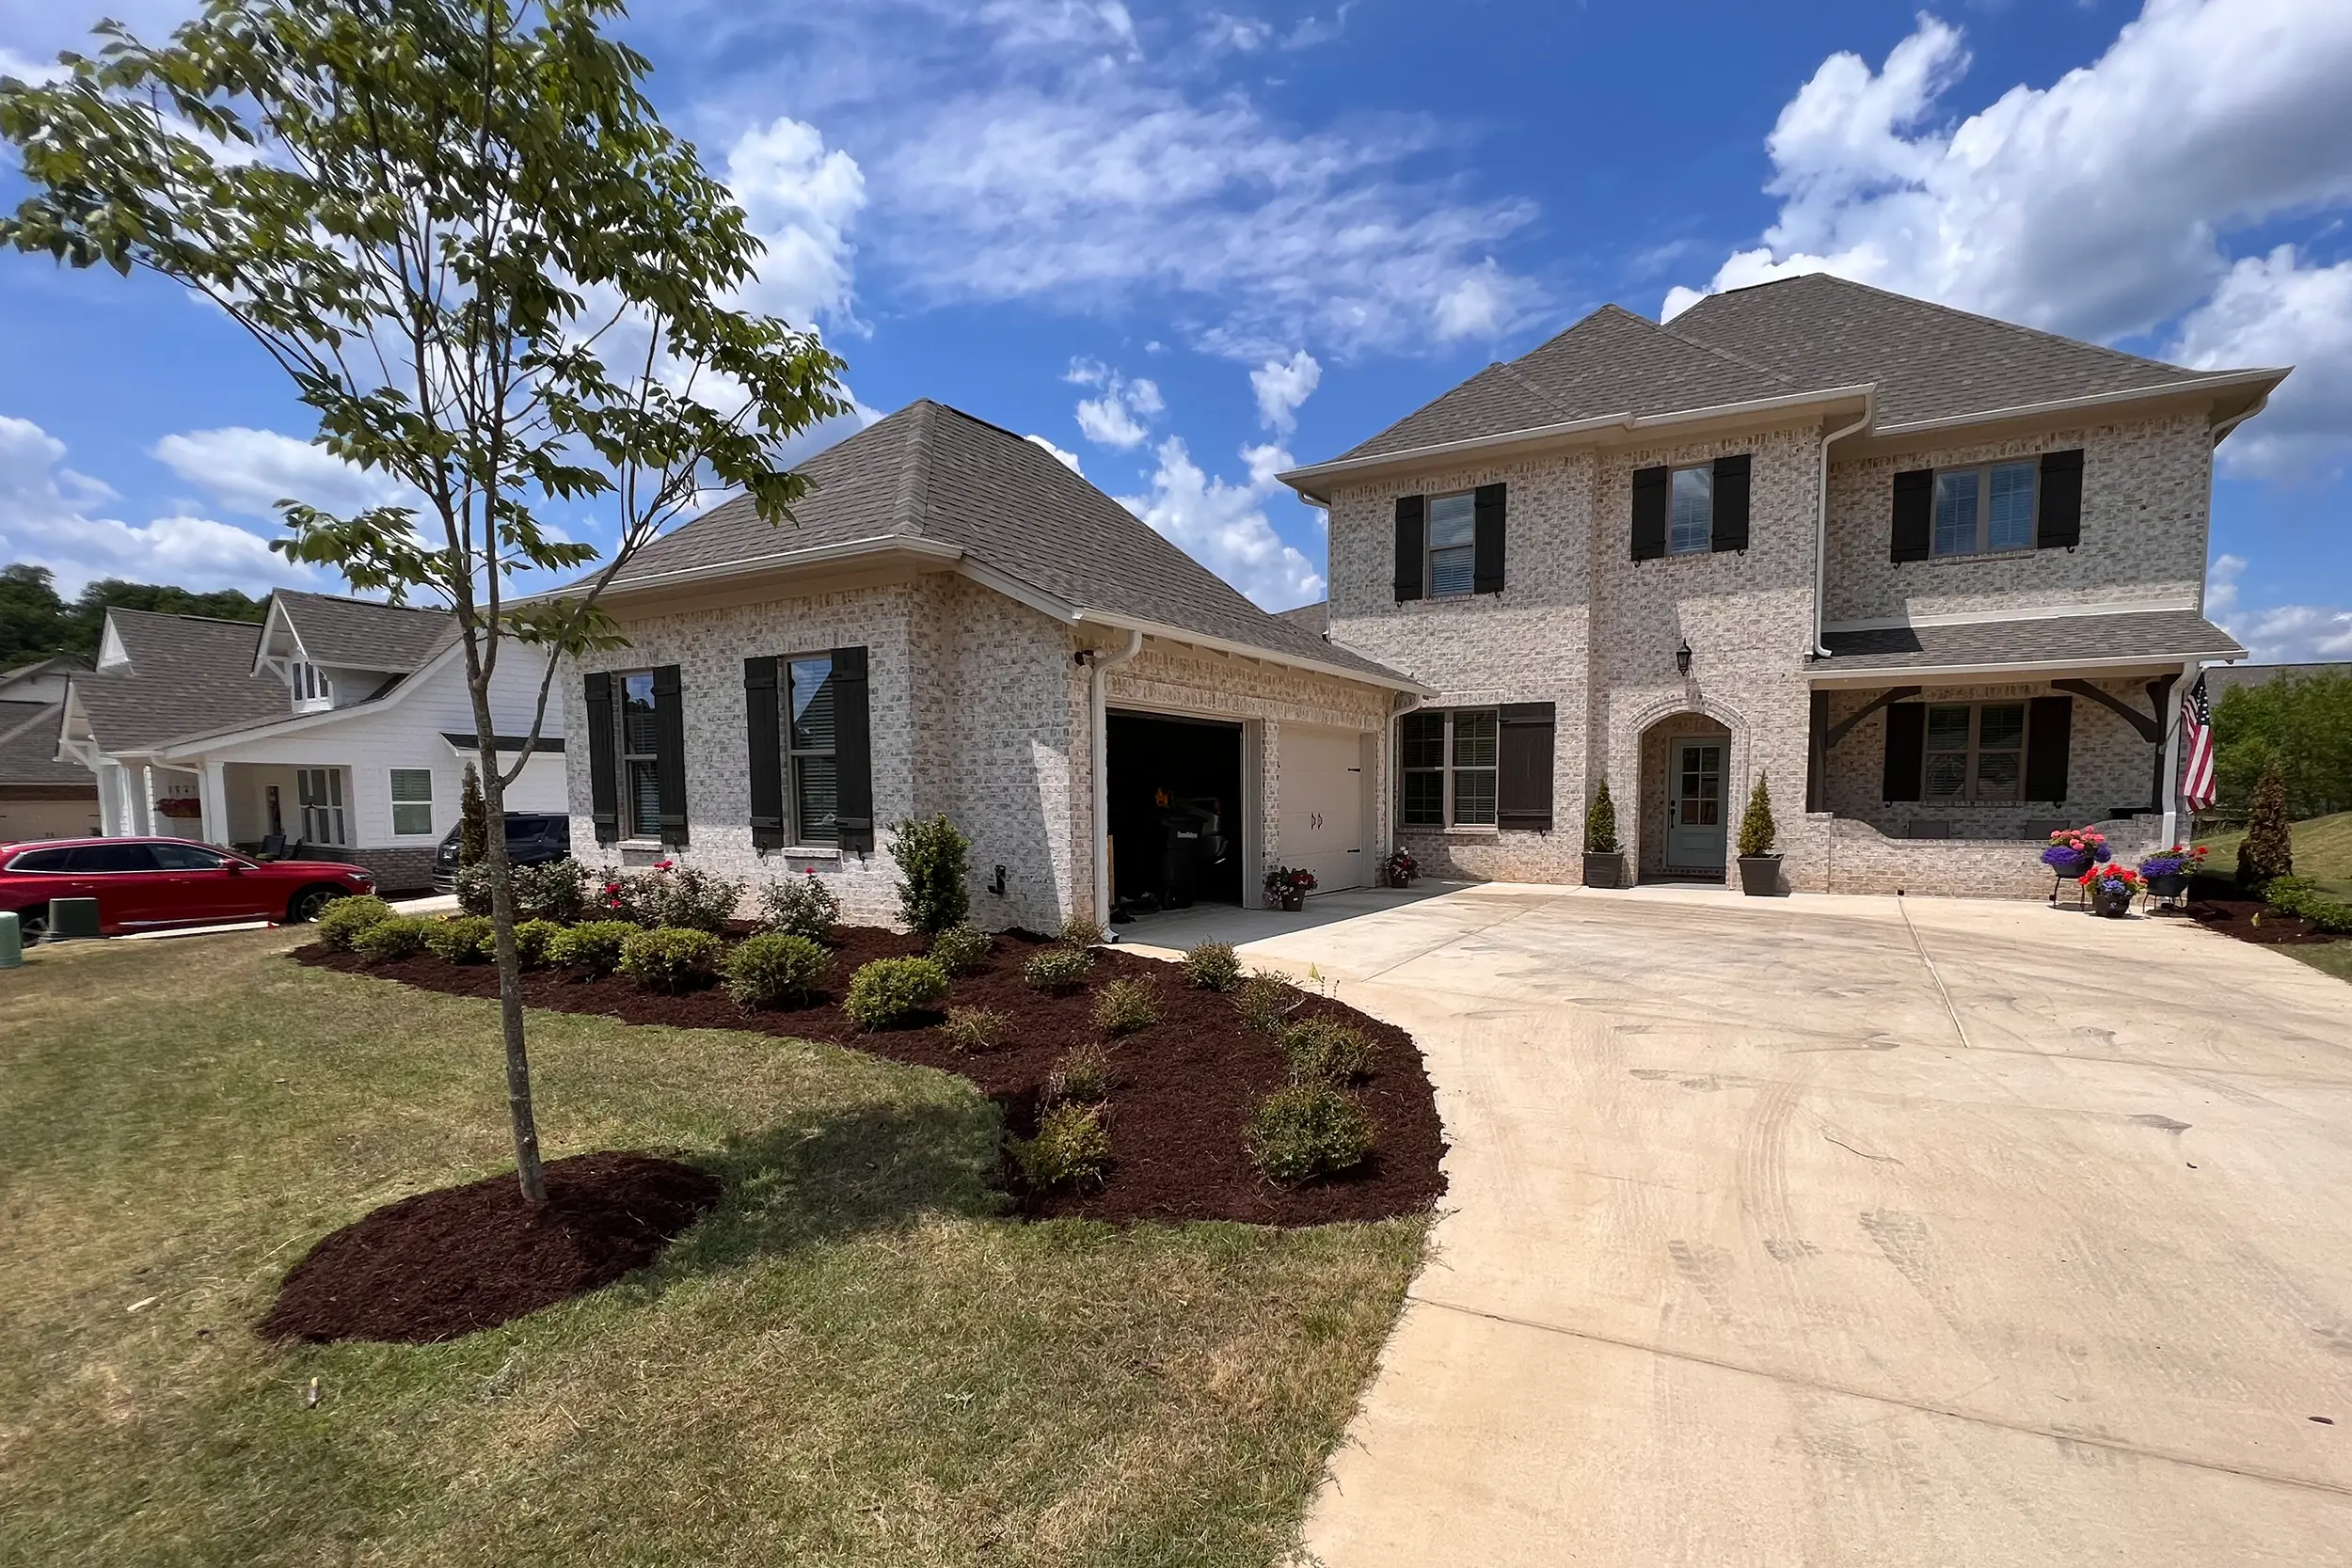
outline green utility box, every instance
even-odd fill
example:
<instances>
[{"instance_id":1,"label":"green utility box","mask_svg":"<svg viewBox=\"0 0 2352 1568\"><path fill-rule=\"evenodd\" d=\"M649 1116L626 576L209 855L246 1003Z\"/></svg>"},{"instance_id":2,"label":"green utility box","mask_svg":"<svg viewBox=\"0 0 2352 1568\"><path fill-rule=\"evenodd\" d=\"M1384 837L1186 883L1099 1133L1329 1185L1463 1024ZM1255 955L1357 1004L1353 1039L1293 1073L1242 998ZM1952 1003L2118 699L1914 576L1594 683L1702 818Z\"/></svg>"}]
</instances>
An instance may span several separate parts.
<instances>
[{"instance_id":1,"label":"green utility box","mask_svg":"<svg viewBox=\"0 0 2352 1568\"><path fill-rule=\"evenodd\" d=\"M73 898L52 898L49 907L49 927L44 940L96 939L101 935L99 905L95 898L77 897Z\"/></svg>"},{"instance_id":2,"label":"green utility box","mask_svg":"<svg viewBox=\"0 0 2352 1568\"><path fill-rule=\"evenodd\" d=\"M19 916L13 911L0 911L0 969L22 968L23 961L21 933Z\"/></svg>"}]
</instances>

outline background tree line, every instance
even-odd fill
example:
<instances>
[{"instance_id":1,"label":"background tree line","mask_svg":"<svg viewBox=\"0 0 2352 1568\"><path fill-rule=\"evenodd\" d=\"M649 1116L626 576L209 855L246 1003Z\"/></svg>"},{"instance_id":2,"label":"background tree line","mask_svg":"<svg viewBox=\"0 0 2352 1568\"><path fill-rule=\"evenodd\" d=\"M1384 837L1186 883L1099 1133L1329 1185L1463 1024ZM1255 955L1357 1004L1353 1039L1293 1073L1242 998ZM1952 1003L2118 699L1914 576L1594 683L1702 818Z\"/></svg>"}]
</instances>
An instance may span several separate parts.
<instances>
[{"instance_id":1,"label":"background tree line","mask_svg":"<svg viewBox=\"0 0 2352 1568\"><path fill-rule=\"evenodd\" d=\"M116 607L259 623L267 602L232 590L200 594L176 586L136 583L112 578L92 581L71 602L56 593L51 569L22 562L0 567L0 670L58 655L95 658L107 609Z\"/></svg>"},{"instance_id":2,"label":"background tree line","mask_svg":"<svg viewBox=\"0 0 2352 1568\"><path fill-rule=\"evenodd\" d=\"M2255 787L2265 768L2276 760L2284 777L2290 816L2299 819L2352 810L2352 673L2284 677L2259 685L2234 687L2223 692L2214 705L2217 802L2215 816L2243 819L2249 811Z\"/></svg>"}]
</instances>

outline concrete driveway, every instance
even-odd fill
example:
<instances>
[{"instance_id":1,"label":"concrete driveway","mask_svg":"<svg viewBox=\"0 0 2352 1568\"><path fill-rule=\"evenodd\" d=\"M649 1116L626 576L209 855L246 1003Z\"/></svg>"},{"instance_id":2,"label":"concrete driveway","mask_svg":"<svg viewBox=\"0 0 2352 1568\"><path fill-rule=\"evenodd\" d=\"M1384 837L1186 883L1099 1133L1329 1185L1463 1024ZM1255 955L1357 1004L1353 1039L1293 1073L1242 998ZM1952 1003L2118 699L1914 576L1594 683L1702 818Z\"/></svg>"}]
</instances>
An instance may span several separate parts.
<instances>
[{"instance_id":1,"label":"concrete driveway","mask_svg":"<svg viewBox=\"0 0 2352 1568\"><path fill-rule=\"evenodd\" d=\"M1345 998L1416 1033L1452 1136L1450 1212L1310 1523L1309 1548L1334 1568L1381 1564L2352 1564L2352 988L2281 957L2168 921L2106 922L2029 904L1486 887L1250 944L1250 957L1334 977Z\"/></svg>"}]
</instances>

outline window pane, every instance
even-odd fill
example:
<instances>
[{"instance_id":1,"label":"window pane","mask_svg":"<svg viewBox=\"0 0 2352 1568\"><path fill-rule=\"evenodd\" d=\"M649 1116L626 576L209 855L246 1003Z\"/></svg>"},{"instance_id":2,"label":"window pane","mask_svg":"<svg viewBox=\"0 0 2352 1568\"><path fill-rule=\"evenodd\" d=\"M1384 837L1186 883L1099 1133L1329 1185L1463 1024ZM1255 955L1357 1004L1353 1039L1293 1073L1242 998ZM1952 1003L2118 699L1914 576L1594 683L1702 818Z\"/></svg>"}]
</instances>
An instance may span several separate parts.
<instances>
[{"instance_id":1,"label":"window pane","mask_svg":"<svg viewBox=\"0 0 2352 1568\"><path fill-rule=\"evenodd\" d=\"M1979 730L1979 750L2016 750L2022 747L2025 726L2026 709L2023 704L1985 705L1980 710Z\"/></svg>"},{"instance_id":2,"label":"window pane","mask_svg":"<svg viewBox=\"0 0 2352 1568\"><path fill-rule=\"evenodd\" d=\"M1491 710L1464 710L1454 714L1454 764L1457 767L1494 767L1497 760L1498 714Z\"/></svg>"},{"instance_id":3,"label":"window pane","mask_svg":"<svg viewBox=\"0 0 2352 1568\"><path fill-rule=\"evenodd\" d=\"M393 831L400 834L429 834L432 831L432 809L430 804L395 803L392 810Z\"/></svg>"},{"instance_id":4,"label":"window pane","mask_svg":"<svg viewBox=\"0 0 2352 1568\"><path fill-rule=\"evenodd\" d=\"M1969 554L1978 550L1979 470L1936 471L1933 553L1937 555Z\"/></svg>"},{"instance_id":5,"label":"window pane","mask_svg":"<svg viewBox=\"0 0 2352 1568\"><path fill-rule=\"evenodd\" d=\"M1931 752L1949 751L1965 752L1969 741L1970 709L1966 705L1938 705L1930 706L1927 718L1926 747Z\"/></svg>"},{"instance_id":6,"label":"window pane","mask_svg":"<svg viewBox=\"0 0 2352 1568\"><path fill-rule=\"evenodd\" d=\"M1454 777L1454 823L1462 825L1493 825L1496 821L1496 772L1491 768L1456 770Z\"/></svg>"},{"instance_id":7,"label":"window pane","mask_svg":"<svg viewBox=\"0 0 2352 1568\"><path fill-rule=\"evenodd\" d=\"M1402 766L1407 768L1442 767L1444 759L1444 716L1442 712L1425 710L1407 715L1403 721L1401 741Z\"/></svg>"},{"instance_id":8,"label":"window pane","mask_svg":"<svg viewBox=\"0 0 2352 1568\"><path fill-rule=\"evenodd\" d=\"M1978 799L2005 800L2017 799L2021 773L2021 753L2015 751L1981 752L1978 760L1976 795Z\"/></svg>"},{"instance_id":9,"label":"window pane","mask_svg":"<svg viewBox=\"0 0 2352 1568\"><path fill-rule=\"evenodd\" d=\"M2037 465L2030 463L1997 466L1990 471L1989 529L1988 549L1995 550L2028 548L2034 545L2034 511Z\"/></svg>"},{"instance_id":10,"label":"window pane","mask_svg":"<svg viewBox=\"0 0 2352 1568\"><path fill-rule=\"evenodd\" d=\"M790 749L797 751L832 752L835 743L835 693L829 657L791 660L790 667L791 720Z\"/></svg>"},{"instance_id":11,"label":"window pane","mask_svg":"<svg viewBox=\"0 0 2352 1568\"><path fill-rule=\"evenodd\" d=\"M108 873L148 871L155 869L155 861L151 847L145 844L129 843L81 847L72 851L69 867L75 873Z\"/></svg>"},{"instance_id":12,"label":"window pane","mask_svg":"<svg viewBox=\"0 0 2352 1568\"><path fill-rule=\"evenodd\" d=\"M60 872L65 871L70 851L65 849L43 849L30 851L18 855L8 864L8 869L20 872Z\"/></svg>"},{"instance_id":13,"label":"window pane","mask_svg":"<svg viewBox=\"0 0 2352 1568\"><path fill-rule=\"evenodd\" d=\"M1924 758L1923 787L1925 795L1931 799L1958 799L1965 793L1967 756L1963 752L1931 752Z\"/></svg>"},{"instance_id":14,"label":"window pane","mask_svg":"<svg viewBox=\"0 0 2352 1568\"><path fill-rule=\"evenodd\" d=\"M804 845L833 844L837 838L837 785L836 762L831 757L800 756L794 759L798 836Z\"/></svg>"},{"instance_id":15,"label":"window pane","mask_svg":"<svg viewBox=\"0 0 2352 1568\"><path fill-rule=\"evenodd\" d=\"M632 760L628 766L630 827L640 835L651 834L659 829L660 796L656 762L648 760Z\"/></svg>"},{"instance_id":16,"label":"window pane","mask_svg":"<svg viewBox=\"0 0 2352 1568\"><path fill-rule=\"evenodd\" d=\"M150 847L155 864L161 869L170 871L190 871L218 869L223 857L212 851L183 844L158 844Z\"/></svg>"},{"instance_id":17,"label":"window pane","mask_svg":"<svg viewBox=\"0 0 2352 1568\"><path fill-rule=\"evenodd\" d=\"M653 675L649 673L628 674L623 677L623 747L626 753L653 754L658 749L659 738Z\"/></svg>"},{"instance_id":18,"label":"window pane","mask_svg":"<svg viewBox=\"0 0 2352 1568\"><path fill-rule=\"evenodd\" d=\"M1436 769L1409 770L1403 777L1403 820L1408 826L1443 827L1443 773Z\"/></svg>"},{"instance_id":19,"label":"window pane","mask_svg":"<svg viewBox=\"0 0 2352 1568\"><path fill-rule=\"evenodd\" d=\"M1709 549L1711 543L1712 469L1708 467L1675 469L1671 481L1671 515L1669 548L1672 553L1687 553Z\"/></svg>"},{"instance_id":20,"label":"window pane","mask_svg":"<svg viewBox=\"0 0 2352 1568\"><path fill-rule=\"evenodd\" d=\"M1430 559L1430 592L1433 596L1469 594L1474 592L1474 551L1470 546L1433 550Z\"/></svg>"},{"instance_id":21,"label":"window pane","mask_svg":"<svg viewBox=\"0 0 2352 1568\"><path fill-rule=\"evenodd\" d=\"M403 803L430 803L433 798L433 776L429 769L395 768L390 770L390 788L392 800Z\"/></svg>"},{"instance_id":22,"label":"window pane","mask_svg":"<svg viewBox=\"0 0 2352 1568\"><path fill-rule=\"evenodd\" d=\"M1433 548L1470 545L1474 539L1474 496L1467 493L1436 498L1430 502L1427 522L1429 546Z\"/></svg>"}]
</instances>

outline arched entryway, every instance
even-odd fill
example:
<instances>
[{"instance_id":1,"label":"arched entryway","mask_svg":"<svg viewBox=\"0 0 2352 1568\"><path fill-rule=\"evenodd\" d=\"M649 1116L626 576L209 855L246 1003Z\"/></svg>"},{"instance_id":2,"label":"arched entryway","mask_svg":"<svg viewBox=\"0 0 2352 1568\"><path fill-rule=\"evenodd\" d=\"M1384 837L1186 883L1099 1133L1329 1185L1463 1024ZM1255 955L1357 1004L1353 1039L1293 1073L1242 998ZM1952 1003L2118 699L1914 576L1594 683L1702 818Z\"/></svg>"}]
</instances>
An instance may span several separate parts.
<instances>
[{"instance_id":1,"label":"arched entryway","mask_svg":"<svg viewBox=\"0 0 2352 1568\"><path fill-rule=\"evenodd\" d=\"M1725 880L1729 863L1730 815L1734 778L1733 736L1726 725L1706 713L1685 711L1663 717L1644 732L1641 746L1642 824L1639 838L1639 873L1643 879L1719 882Z\"/></svg>"}]
</instances>

